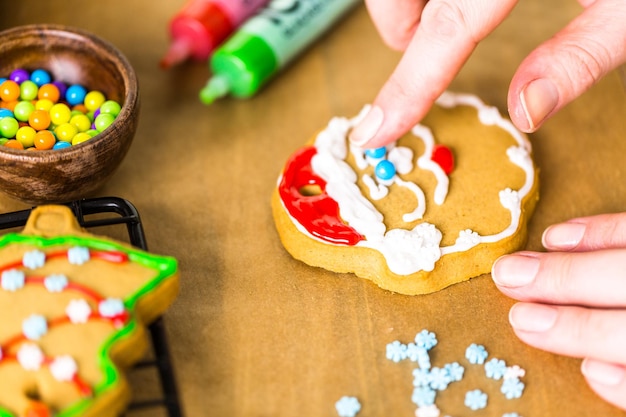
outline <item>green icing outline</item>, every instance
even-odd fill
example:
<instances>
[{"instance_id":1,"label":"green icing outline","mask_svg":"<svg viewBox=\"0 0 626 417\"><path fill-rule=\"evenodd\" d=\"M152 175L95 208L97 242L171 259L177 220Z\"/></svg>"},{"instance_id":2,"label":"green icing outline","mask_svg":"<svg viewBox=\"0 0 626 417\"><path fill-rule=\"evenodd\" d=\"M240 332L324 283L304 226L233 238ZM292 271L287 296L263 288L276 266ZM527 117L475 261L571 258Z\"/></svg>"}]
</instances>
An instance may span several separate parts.
<instances>
[{"instance_id":1,"label":"green icing outline","mask_svg":"<svg viewBox=\"0 0 626 417\"><path fill-rule=\"evenodd\" d=\"M108 352L116 342L128 336L139 327L135 313L135 307L139 299L177 272L178 266L177 260L172 257L152 254L142 250L117 243L92 237L64 236L49 238L34 236L27 236L16 233L10 233L0 237L0 249L10 244L18 244L29 245L41 248L46 248L54 246L85 246L91 249L123 252L127 254L130 262L135 262L147 268L157 270L157 275L134 293L124 300L124 305L130 313L130 320L125 326L113 333L109 339L104 342L99 352L100 369L104 379L93 388L94 397L104 393L119 381L120 375ZM75 417L79 416L88 409L91 398L86 398L59 412L55 417ZM0 417L17 417L9 411L0 407Z\"/></svg>"}]
</instances>

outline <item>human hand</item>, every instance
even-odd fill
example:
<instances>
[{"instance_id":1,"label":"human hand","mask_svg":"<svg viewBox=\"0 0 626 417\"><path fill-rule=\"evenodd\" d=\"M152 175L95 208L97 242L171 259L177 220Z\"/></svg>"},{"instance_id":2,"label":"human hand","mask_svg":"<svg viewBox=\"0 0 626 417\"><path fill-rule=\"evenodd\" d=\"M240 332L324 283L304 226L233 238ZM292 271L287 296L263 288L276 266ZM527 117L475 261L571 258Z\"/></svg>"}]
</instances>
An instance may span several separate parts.
<instances>
[{"instance_id":1,"label":"human hand","mask_svg":"<svg viewBox=\"0 0 626 417\"><path fill-rule=\"evenodd\" d=\"M405 51L398 65L375 99L367 117L353 129L349 139L355 144L371 148L380 147L397 139L423 118L439 95L445 90L474 50L477 44L496 28L512 10L518 0L365 0L372 19L384 41L392 48ZM513 77L508 94L509 114L514 124L525 133L535 131L544 121L581 94L607 73L626 61L626 2L622 0L578 0L585 10L556 35L536 48L521 64Z\"/></svg>"},{"instance_id":2,"label":"human hand","mask_svg":"<svg viewBox=\"0 0 626 417\"><path fill-rule=\"evenodd\" d=\"M583 358L581 370L589 385L598 395L614 405L626 410L626 213L575 219L549 227L544 233L542 241L548 253L521 252L501 257L493 266L492 276L497 286L504 294L521 301L512 307L509 314L509 320L517 336L527 344L541 349L568 356Z\"/></svg>"}]
</instances>

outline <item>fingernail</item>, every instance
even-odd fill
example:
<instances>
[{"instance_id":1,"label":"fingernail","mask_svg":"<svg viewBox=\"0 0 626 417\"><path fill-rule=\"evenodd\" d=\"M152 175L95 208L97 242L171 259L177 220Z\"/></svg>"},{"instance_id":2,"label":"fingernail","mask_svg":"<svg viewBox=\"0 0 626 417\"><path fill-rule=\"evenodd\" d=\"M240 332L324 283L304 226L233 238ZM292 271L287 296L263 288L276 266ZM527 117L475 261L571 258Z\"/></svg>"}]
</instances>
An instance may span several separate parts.
<instances>
[{"instance_id":1,"label":"fingernail","mask_svg":"<svg viewBox=\"0 0 626 417\"><path fill-rule=\"evenodd\" d=\"M377 106L372 106L366 115L353 129L350 134L350 141L354 144L358 146L364 145L374 137L380 128L383 122L384 114L381 108Z\"/></svg>"},{"instance_id":2,"label":"fingernail","mask_svg":"<svg viewBox=\"0 0 626 417\"><path fill-rule=\"evenodd\" d=\"M552 82L546 79L538 79L531 82L525 86L520 95L521 103L529 126L529 130L533 131L546 117L556 106L558 102L558 91Z\"/></svg>"},{"instance_id":3,"label":"fingernail","mask_svg":"<svg viewBox=\"0 0 626 417\"><path fill-rule=\"evenodd\" d=\"M497 285L505 287L519 287L531 284L534 280L538 272L540 263L539 259L534 257L521 255L506 255L496 260L492 268L492 277Z\"/></svg>"},{"instance_id":4,"label":"fingernail","mask_svg":"<svg viewBox=\"0 0 626 417\"><path fill-rule=\"evenodd\" d=\"M530 332L544 332L552 328L556 321L558 313L557 309L546 305L518 303L513 306L509 312L509 322L515 329Z\"/></svg>"},{"instance_id":5,"label":"fingernail","mask_svg":"<svg viewBox=\"0 0 626 417\"><path fill-rule=\"evenodd\" d=\"M547 228L542 235L542 243L545 248L552 249L572 249L579 245L585 233L586 225L579 223L561 223L563 224L554 225Z\"/></svg>"},{"instance_id":6,"label":"fingernail","mask_svg":"<svg viewBox=\"0 0 626 417\"><path fill-rule=\"evenodd\" d=\"M589 379L600 384L610 386L616 386L623 382L626 377L626 370L624 367L587 358L582 361L581 370L584 376Z\"/></svg>"}]
</instances>

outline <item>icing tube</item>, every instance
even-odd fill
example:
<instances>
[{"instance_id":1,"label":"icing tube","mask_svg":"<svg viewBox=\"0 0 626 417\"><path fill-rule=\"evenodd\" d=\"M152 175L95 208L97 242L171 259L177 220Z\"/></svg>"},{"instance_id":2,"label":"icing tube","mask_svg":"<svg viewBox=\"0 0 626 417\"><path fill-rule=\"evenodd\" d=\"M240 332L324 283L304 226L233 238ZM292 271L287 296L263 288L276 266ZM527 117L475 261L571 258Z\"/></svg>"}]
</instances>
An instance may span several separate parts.
<instances>
[{"instance_id":1,"label":"icing tube","mask_svg":"<svg viewBox=\"0 0 626 417\"><path fill-rule=\"evenodd\" d=\"M169 31L171 42L170 47L160 63L162 68L167 68L180 63L190 58L200 61L208 60L211 52L233 33L236 28L268 2L268 0L189 0L170 22Z\"/></svg>"},{"instance_id":2,"label":"icing tube","mask_svg":"<svg viewBox=\"0 0 626 417\"><path fill-rule=\"evenodd\" d=\"M235 97L244 98L252 96L274 75L327 30L360 0L273 0L242 25L237 32L215 51L210 60L210 65L213 75L200 93L200 100L207 105L219 98L230 94Z\"/></svg>"}]
</instances>

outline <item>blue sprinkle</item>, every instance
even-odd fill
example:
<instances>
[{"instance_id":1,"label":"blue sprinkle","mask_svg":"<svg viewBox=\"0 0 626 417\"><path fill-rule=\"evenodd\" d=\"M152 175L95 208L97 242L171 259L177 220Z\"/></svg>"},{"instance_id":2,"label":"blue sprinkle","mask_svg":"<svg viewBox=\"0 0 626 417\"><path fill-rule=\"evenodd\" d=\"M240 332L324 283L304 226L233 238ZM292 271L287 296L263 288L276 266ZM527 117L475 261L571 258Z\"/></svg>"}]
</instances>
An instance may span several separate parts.
<instances>
[{"instance_id":1,"label":"blue sprinkle","mask_svg":"<svg viewBox=\"0 0 626 417\"><path fill-rule=\"evenodd\" d=\"M464 404L472 410L476 410L485 408L487 404L487 396L488 395L477 389L476 390L470 391L466 393Z\"/></svg>"},{"instance_id":2,"label":"blue sprinkle","mask_svg":"<svg viewBox=\"0 0 626 417\"><path fill-rule=\"evenodd\" d=\"M376 165L375 169L375 173L376 177L382 180L391 180L396 174L396 169L392 162L386 160L382 160Z\"/></svg>"},{"instance_id":3,"label":"blue sprinkle","mask_svg":"<svg viewBox=\"0 0 626 417\"><path fill-rule=\"evenodd\" d=\"M436 336L433 332L429 332L428 330L424 329L415 336L415 342L417 346L423 347L427 350L431 349L437 345L437 341Z\"/></svg>"},{"instance_id":4,"label":"blue sprinkle","mask_svg":"<svg viewBox=\"0 0 626 417\"><path fill-rule=\"evenodd\" d=\"M485 364L485 372L487 377L497 380L501 379L504 375L506 371L506 365L504 361L496 358L493 358Z\"/></svg>"},{"instance_id":5,"label":"blue sprinkle","mask_svg":"<svg viewBox=\"0 0 626 417\"><path fill-rule=\"evenodd\" d=\"M427 352L425 354L421 354L418 356L417 363L419 367L423 369L427 369L427 370L431 368L431 362L430 357Z\"/></svg>"},{"instance_id":6,"label":"blue sprinkle","mask_svg":"<svg viewBox=\"0 0 626 417\"><path fill-rule=\"evenodd\" d=\"M386 349L386 358L396 363L407 358L407 346L396 340L391 343L387 344Z\"/></svg>"},{"instance_id":7,"label":"blue sprinkle","mask_svg":"<svg viewBox=\"0 0 626 417\"><path fill-rule=\"evenodd\" d=\"M47 321L44 316L38 315L32 315L25 319L22 324L22 330L25 337L30 340L37 340L47 333L48 329L47 325Z\"/></svg>"},{"instance_id":8,"label":"blue sprinkle","mask_svg":"<svg viewBox=\"0 0 626 417\"><path fill-rule=\"evenodd\" d=\"M424 347L418 346L414 343L409 343L407 346L406 352L407 356L408 359L414 362L418 362L420 358L421 357L428 356L428 352L427 351Z\"/></svg>"},{"instance_id":9,"label":"blue sprinkle","mask_svg":"<svg viewBox=\"0 0 626 417\"><path fill-rule=\"evenodd\" d=\"M446 369L444 368L433 367L430 371L431 380L430 383L430 388L441 391L446 389L451 381L450 377Z\"/></svg>"},{"instance_id":10,"label":"blue sprinkle","mask_svg":"<svg viewBox=\"0 0 626 417\"><path fill-rule=\"evenodd\" d=\"M513 399L520 398L523 393L525 385L517 378L512 378L508 379L505 379L501 387L501 391L507 399Z\"/></svg>"},{"instance_id":11,"label":"blue sprinkle","mask_svg":"<svg viewBox=\"0 0 626 417\"><path fill-rule=\"evenodd\" d=\"M473 343L466 349L465 355L468 361L472 364L483 364L486 359L488 355L487 351L485 350L484 346Z\"/></svg>"},{"instance_id":12,"label":"blue sprinkle","mask_svg":"<svg viewBox=\"0 0 626 417\"><path fill-rule=\"evenodd\" d=\"M385 156L386 152L386 148L384 147L379 147L381 148L371 149L366 149L365 151L365 155L371 158L378 159L382 158Z\"/></svg>"},{"instance_id":13,"label":"blue sprinkle","mask_svg":"<svg viewBox=\"0 0 626 417\"><path fill-rule=\"evenodd\" d=\"M414 387L425 387L430 386L431 378L430 373L428 369L417 368L413 370L413 374L414 378L413 383Z\"/></svg>"},{"instance_id":14,"label":"blue sprinkle","mask_svg":"<svg viewBox=\"0 0 626 417\"><path fill-rule=\"evenodd\" d=\"M432 389L428 387L416 387L413 391L412 398L412 402L414 403L419 407L429 406L434 404L436 395L436 392Z\"/></svg>"},{"instance_id":15,"label":"blue sprinkle","mask_svg":"<svg viewBox=\"0 0 626 417\"><path fill-rule=\"evenodd\" d=\"M24 253L22 262L25 267L32 269L41 268L45 263L45 253L37 250L35 250Z\"/></svg>"},{"instance_id":16,"label":"blue sprinkle","mask_svg":"<svg viewBox=\"0 0 626 417\"><path fill-rule=\"evenodd\" d=\"M360 403L356 397L347 396L343 396L336 402L335 407L339 416L342 417L354 417L360 411L361 407Z\"/></svg>"},{"instance_id":17,"label":"blue sprinkle","mask_svg":"<svg viewBox=\"0 0 626 417\"><path fill-rule=\"evenodd\" d=\"M2 272L1 277L1 285L3 289L7 291L14 292L24 287L25 281L25 276L24 272L19 270L11 269Z\"/></svg>"},{"instance_id":18,"label":"blue sprinkle","mask_svg":"<svg viewBox=\"0 0 626 417\"><path fill-rule=\"evenodd\" d=\"M454 362L444 365L444 369L446 369L450 378L451 382L457 382L462 380L464 374L464 370L465 368L458 363Z\"/></svg>"},{"instance_id":19,"label":"blue sprinkle","mask_svg":"<svg viewBox=\"0 0 626 417\"><path fill-rule=\"evenodd\" d=\"M78 265L82 265L90 259L90 253L88 248L84 247L77 246L69 249L67 253L68 261L71 264Z\"/></svg>"},{"instance_id":20,"label":"blue sprinkle","mask_svg":"<svg viewBox=\"0 0 626 417\"><path fill-rule=\"evenodd\" d=\"M47 290L52 293L57 292L62 292L66 288L68 284L68 280L66 276L61 274L54 274L47 276L44 280L44 285Z\"/></svg>"},{"instance_id":21,"label":"blue sprinkle","mask_svg":"<svg viewBox=\"0 0 626 417\"><path fill-rule=\"evenodd\" d=\"M100 314L104 317L114 317L124 312L124 305L122 299L112 298L108 298L100 302L98 309Z\"/></svg>"}]
</instances>

